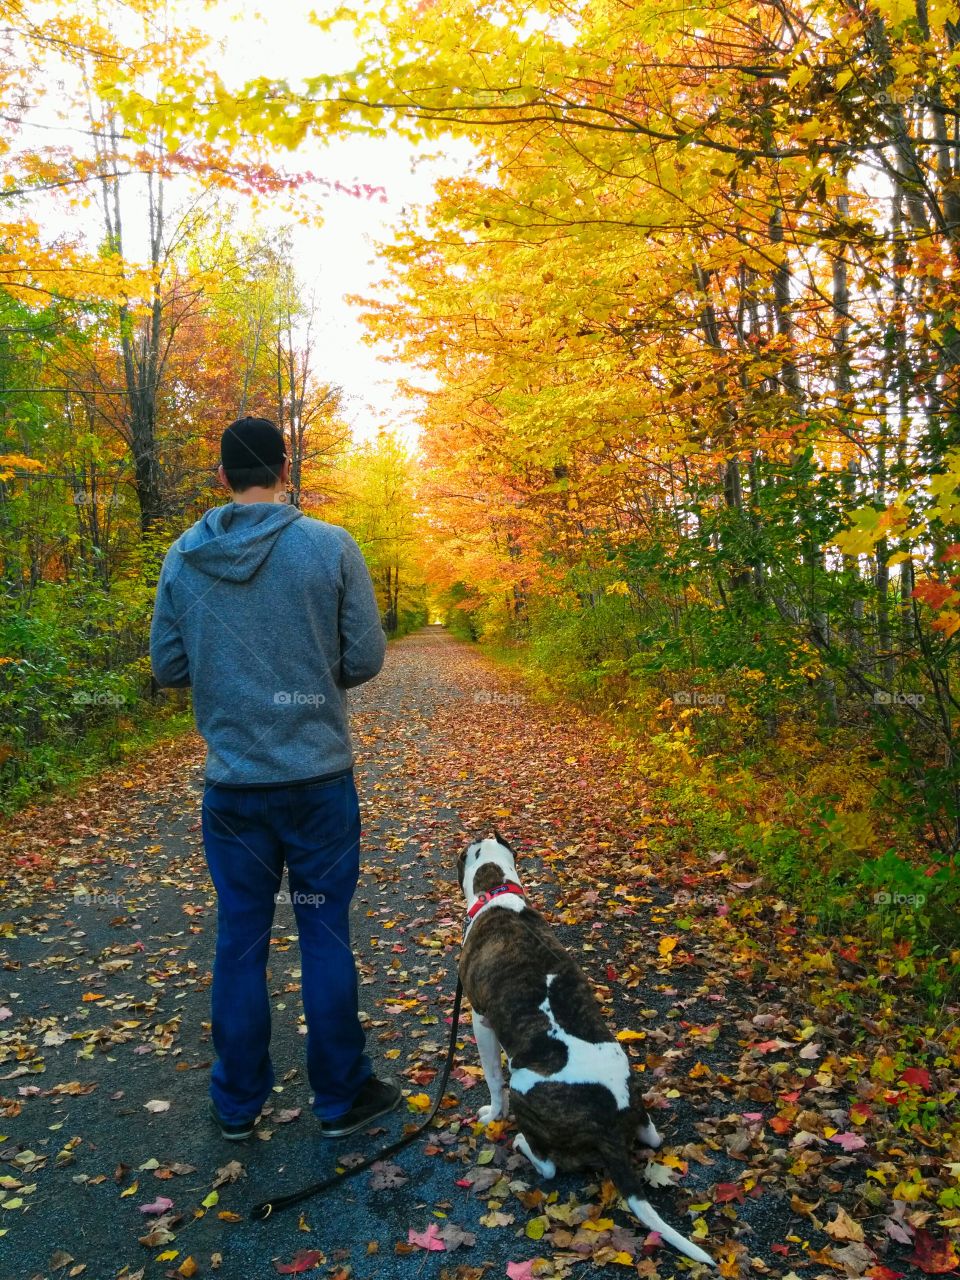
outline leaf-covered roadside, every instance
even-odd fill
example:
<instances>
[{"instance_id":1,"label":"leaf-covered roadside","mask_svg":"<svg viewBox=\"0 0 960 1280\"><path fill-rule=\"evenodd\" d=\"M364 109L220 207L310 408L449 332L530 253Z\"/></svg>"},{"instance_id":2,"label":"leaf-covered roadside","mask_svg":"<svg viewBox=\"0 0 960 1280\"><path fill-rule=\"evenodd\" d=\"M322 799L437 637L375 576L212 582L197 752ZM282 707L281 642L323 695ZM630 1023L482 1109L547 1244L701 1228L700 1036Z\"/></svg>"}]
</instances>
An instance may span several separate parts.
<instances>
[{"instance_id":1,"label":"leaf-covered roadside","mask_svg":"<svg viewBox=\"0 0 960 1280\"><path fill-rule=\"evenodd\" d=\"M683 815L668 814L640 778L624 777L600 721L538 703L468 650L431 630L394 647L387 670L354 704L367 849L354 926L370 1046L379 1066L402 1079L408 1124L427 1108L444 1055L462 916L451 865L466 836L498 824L520 850L524 885L583 963L624 1045L645 1077L665 1146L647 1165L653 1201L720 1260L723 1274L873 1277L948 1273L959 1265L960 1153L956 1104L960 1050L956 1025L937 1032L919 1022L899 963L851 937L817 938L789 905L768 895L749 869L683 846ZM619 1208L611 1185L586 1174L540 1185L526 1161L511 1151L512 1125L474 1122L485 1096L475 1050L468 1035L431 1137L322 1200L262 1225L248 1219L253 1202L352 1163L401 1130L395 1117L333 1148L315 1137L303 1073L297 953L290 907L279 906L272 942L270 980L278 1090L251 1143L229 1151L203 1115L209 1062L208 989L216 913L197 833L198 746L189 739L82 793L26 812L5 832L0 954L0 1275L111 1277L325 1273L337 1277L581 1276L598 1265L663 1278L690 1270Z\"/></svg>"}]
</instances>

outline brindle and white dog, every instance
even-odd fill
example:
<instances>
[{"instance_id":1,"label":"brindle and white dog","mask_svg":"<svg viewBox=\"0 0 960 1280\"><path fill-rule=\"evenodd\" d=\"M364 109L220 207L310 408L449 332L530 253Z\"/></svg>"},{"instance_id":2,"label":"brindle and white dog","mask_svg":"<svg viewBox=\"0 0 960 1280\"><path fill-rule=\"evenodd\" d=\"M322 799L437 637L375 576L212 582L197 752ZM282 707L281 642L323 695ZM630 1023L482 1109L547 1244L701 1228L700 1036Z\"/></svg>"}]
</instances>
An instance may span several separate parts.
<instances>
[{"instance_id":1,"label":"brindle and white dog","mask_svg":"<svg viewBox=\"0 0 960 1280\"><path fill-rule=\"evenodd\" d=\"M556 942L544 918L528 904L518 880L513 849L498 834L470 845L458 860L458 875L469 911L458 971L473 1012L473 1028L491 1101L478 1112L483 1122L507 1117L508 1093L501 1062L501 1047L505 1050L509 1074L509 1097L520 1130L513 1144L546 1179L558 1172L593 1166L605 1168L636 1218L684 1255L714 1267L714 1260L663 1220L641 1194L645 1184L631 1163L630 1147L635 1134L647 1147L658 1148L663 1142L645 1108L627 1056L607 1026L585 976L569 954Z\"/></svg>"}]
</instances>

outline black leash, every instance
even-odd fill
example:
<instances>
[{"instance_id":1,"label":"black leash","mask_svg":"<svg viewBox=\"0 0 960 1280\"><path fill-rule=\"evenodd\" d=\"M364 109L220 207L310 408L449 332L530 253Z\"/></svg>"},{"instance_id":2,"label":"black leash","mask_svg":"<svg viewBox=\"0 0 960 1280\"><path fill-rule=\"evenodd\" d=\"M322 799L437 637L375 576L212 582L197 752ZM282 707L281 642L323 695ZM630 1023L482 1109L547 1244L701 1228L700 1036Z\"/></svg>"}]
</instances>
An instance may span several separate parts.
<instances>
[{"instance_id":1,"label":"black leash","mask_svg":"<svg viewBox=\"0 0 960 1280\"><path fill-rule=\"evenodd\" d=\"M410 1144L426 1130L437 1113L443 1099L456 1053L456 1043L462 998L462 985L458 977L452 1015L452 1023L448 1051L435 1101L429 1114L417 1127L397 1141L352 1167L291 1194L274 1198L257 1204L251 1211L251 1218L258 1220L266 1220L274 1213L300 1203L330 1189L342 1182L367 1170L374 1164L398 1152Z\"/></svg>"}]
</instances>

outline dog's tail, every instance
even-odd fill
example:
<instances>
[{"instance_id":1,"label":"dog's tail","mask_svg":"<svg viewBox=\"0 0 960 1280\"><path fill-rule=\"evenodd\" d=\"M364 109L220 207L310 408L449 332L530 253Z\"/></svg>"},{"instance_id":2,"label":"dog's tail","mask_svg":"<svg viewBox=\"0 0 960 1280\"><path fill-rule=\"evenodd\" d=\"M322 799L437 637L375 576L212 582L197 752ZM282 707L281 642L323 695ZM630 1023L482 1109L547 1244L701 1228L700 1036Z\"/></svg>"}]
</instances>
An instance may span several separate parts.
<instances>
[{"instance_id":1,"label":"dog's tail","mask_svg":"<svg viewBox=\"0 0 960 1280\"><path fill-rule=\"evenodd\" d=\"M618 1142L612 1134L611 1140L604 1144L602 1152L604 1163L616 1187L625 1200L631 1212L643 1225L659 1234L665 1242L684 1255L697 1262L713 1267L717 1265L712 1257L663 1220L641 1193L644 1188L642 1179L632 1165L624 1142Z\"/></svg>"}]
</instances>

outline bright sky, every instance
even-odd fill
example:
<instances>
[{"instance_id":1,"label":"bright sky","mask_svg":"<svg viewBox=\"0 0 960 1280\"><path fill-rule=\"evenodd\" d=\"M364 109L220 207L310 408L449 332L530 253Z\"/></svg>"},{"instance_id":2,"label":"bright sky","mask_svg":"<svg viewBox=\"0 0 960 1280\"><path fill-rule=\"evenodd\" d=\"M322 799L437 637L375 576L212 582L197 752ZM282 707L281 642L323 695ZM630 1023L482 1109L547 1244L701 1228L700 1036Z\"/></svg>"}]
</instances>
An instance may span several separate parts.
<instances>
[{"instance_id":1,"label":"bright sky","mask_svg":"<svg viewBox=\"0 0 960 1280\"><path fill-rule=\"evenodd\" d=\"M348 294L372 295L386 271L377 254L376 243L390 239L404 209L422 209L430 202L437 177L466 172L474 153L466 142L422 151L398 136L379 139L354 136L335 139L325 145L312 141L294 153L279 150L270 158L276 166L292 172L309 171L323 179L352 187L355 182L385 189L387 198L359 199L315 185L307 190L324 217L315 225L292 224L298 272L308 297L313 292L318 305L313 330L319 350L314 363L316 378L343 386L348 420L359 440L375 435L382 426L393 429L411 444L416 439L415 404L399 393L398 378L424 379L418 371L384 360L385 351L366 344L358 309L344 301ZM246 0L182 0L177 8L180 19L209 32L223 51L209 50L206 56L229 85L239 87L256 76L283 79L296 88L303 78L352 68L360 57L349 26L341 24L336 33L325 33L309 22L310 10L325 12L332 0L273 0L276 16L253 11ZM142 184L129 180L124 196L125 248L134 257L145 251L146 217ZM75 207L61 213L44 206L39 219L52 234L76 234L79 224L93 241L103 234L96 204L85 213ZM63 130L62 146L77 145L71 125L55 97L32 112L27 120L45 130ZM259 212L259 225L291 226L290 214L278 207L275 217ZM174 205L191 194L179 178L170 185ZM242 221L246 207L238 201ZM134 28L124 38L135 39ZM54 141L47 131L42 140Z\"/></svg>"},{"instance_id":2,"label":"bright sky","mask_svg":"<svg viewBox=\"0 0 960 1280\"><path fill-rule=\"evenodd\" d=\"M384 362L383 352L365 344L357 309L345 303L345 294L371 294L385 270L377 260L376 243L390 238L402 209L427 205L437 177L464 172L472 155L468 144L448 143L444 154L420 152L405 139L346 137L322 146L310 143L295 154L277 153L277 163L291 169L306 169L322 177L348 185L358 182L386 188L387 201L359 199L337 193L325 200L323 225L294 229L300 274L308 290L315 289L319 305L317 330L321 345L321 377L343 386L348 398L348 415L358 438L374 435L382 425L397 429L411 442L415 438L414 407L397 389L397 378L411 375L410 369ZM301 78L353 67L359 54L349 29L343 23L337 33L324 33L308 21L310 10L326 12L326 5L303 0L274 0L276 17L254 12L241 0L220 0L213 14L203 12L198 2L195 21L221 35L225 44L221 72L227 81L239 83L256 75L283 78L293 84Z\"/></svg>"}]
</instances>

